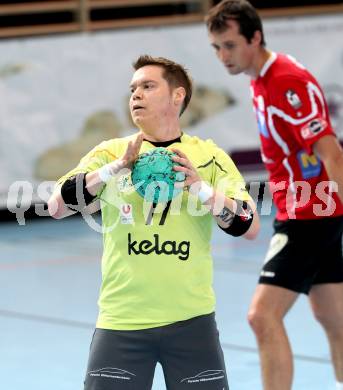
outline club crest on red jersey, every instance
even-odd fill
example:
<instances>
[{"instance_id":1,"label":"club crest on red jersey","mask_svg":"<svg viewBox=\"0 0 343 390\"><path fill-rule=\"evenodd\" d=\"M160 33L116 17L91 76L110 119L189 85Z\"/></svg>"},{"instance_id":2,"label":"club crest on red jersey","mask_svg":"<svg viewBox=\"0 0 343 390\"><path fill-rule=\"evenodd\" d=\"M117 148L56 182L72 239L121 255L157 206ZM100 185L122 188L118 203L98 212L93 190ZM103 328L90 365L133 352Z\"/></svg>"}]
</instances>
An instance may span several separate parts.
<instances>
[{"instance_id":1,"label":"club crest on red jersey","mask_svg":"<svg viewBox=\"0 0 343 390\"><path fill-rule=\"evenodd\" d=\"M299 109L302 105L302 103L299 97L296 92L290 89L288 91L287 89L286 95L285 93L288 103L295 109Z\"/></svg>"}]
</instances>

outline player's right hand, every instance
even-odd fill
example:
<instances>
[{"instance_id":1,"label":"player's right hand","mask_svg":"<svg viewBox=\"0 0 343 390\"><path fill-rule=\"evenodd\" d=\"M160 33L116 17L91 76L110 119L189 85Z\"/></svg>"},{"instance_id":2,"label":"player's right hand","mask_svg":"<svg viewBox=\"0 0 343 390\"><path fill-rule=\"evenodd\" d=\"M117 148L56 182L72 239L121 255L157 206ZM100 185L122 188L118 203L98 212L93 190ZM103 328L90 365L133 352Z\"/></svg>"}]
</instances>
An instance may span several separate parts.
<instances>
[{"instance_id":1,"label":"player's right hand","mask_svg":"<svg viewBox=\"0 0 343 390\"><path fill-rule=\"evenodd\" d=\"M144 135L144 134L140 132L137 135L133 140L129 142L125 153L122 157L115 161L120 161L122 168L126 168L131 169L133 165L139 154L140 149L143 141Z\"/></svg>"}]
</instances>

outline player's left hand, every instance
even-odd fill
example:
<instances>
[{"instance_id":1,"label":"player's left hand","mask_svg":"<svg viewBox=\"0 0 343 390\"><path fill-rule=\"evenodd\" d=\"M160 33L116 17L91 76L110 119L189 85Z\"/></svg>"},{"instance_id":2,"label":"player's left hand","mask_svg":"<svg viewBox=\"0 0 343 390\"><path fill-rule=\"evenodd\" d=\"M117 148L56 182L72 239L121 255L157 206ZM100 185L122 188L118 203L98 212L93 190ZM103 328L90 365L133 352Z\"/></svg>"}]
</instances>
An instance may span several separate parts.
<instances>
[{"instance_id":1,"label":"player's left hand","mask_svg":"<svg viewBox=\"0 0 343 390\"><path fill-rule=\"evenodd\" d=\"M173 156L172 159L176 162L180 164L181 165L174 165L173 169L176 171L184 172L185 176L185 181L182 183L177 183L179 187L183 186L189 189L195 183L199 183L199 186L202 179L201 178L196 170L188 158L184 153L177 149L172 149L170 150L177 154L177 156Z\"/></svg>"}]
</instances>

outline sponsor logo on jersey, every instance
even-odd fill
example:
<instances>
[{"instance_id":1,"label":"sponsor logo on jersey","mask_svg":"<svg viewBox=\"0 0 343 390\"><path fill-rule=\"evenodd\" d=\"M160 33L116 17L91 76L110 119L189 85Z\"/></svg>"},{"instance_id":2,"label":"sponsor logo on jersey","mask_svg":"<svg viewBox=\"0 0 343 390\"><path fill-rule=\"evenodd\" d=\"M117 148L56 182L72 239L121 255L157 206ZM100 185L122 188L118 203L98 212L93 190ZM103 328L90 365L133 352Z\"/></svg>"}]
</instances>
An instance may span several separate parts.
<instances>
[{"instance_id":1,"label":"sponsor logo on jersey","mask_svg":"<svg viewBox=\"0 0 343 390\"><path fill-rule=\"evenodd\" d=\"M313 154L312 155L308 155L305 151L301 150L301 151L297 153L297 157L302 174L302 175L304 179L308 179L319 176L321 172L321 162L317 156Z\"/></svg>"},{"instance_id":2,"label":"sponsor logo on jersey","mask_svg":"<svg viewBox=\"0 0 343 390\"><path fill-rule=\"evenodd\" d=\"M148 255L152 253L156 253L158 255L164 254L165 255L178 255L179 259L184 261L188 259L190 252L190 241L181 241L179 244L175 241L168 241L160 242L160 238L158 234L154 234L154 241L147 240L143 240L139 242L133 239L133 238L130 232L128 235L128 255Z\"/></svg>"},{"instance_id":3,"label":"sponsor logo on jersey","mask_svg":"<svg viewBox=\"0 0 343 390\"><path fill-rule=\"evenodd\" d=\"M314 137L320 133L327 127L327 123L324 119L320 118L316 118L308 123L303 127L301 129L301 135L303 139L309 139Z\"/></svg>"},{"instance_id":4,"label":"sponsor logo on jersey","mask_svg":"<svg viewBox=\"0 0 343 390\"><path fill-rule=\"evenodd\" d=\"M134 222L132 211L132 205L130 204L122 204L120 207L120 219L122 224L133 224Z\"/></svg>"},{"instance_id":5,"label":"sponsor logo on jersey","mask_svg":"<svg viewBox=\"0 0 343 390\"><path fill-rule=\"evenodd\" d=\"M302 105L302 103L299 97L296 93L296 92L290 89L291 90L287 90L286 95L285 93L288 103L295 109L299 109Z\"/></svg>"}]
</instances>

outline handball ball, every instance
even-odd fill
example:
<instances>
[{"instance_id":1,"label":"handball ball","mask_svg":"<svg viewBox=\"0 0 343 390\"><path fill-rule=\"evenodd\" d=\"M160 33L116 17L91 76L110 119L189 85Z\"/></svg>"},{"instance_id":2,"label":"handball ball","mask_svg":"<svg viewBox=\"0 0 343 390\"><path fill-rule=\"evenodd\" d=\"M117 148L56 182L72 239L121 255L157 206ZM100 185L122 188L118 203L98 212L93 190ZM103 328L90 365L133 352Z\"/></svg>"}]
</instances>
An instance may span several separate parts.
<instances>
[{"instance_id":1,"label":"handball ball","mask_svg":"<svg viewBox=\"0 0 343 390\"><path fill-rule=\"evenodd\" d=\"M175 182L183 182L185 179L185 174L182 172L172 170L174 165L181 165L173 161L171 157L176 155L176 154L162 147L158 147L149 151L138 156L138 157L134 164L132 171L132 182L135 186L137 192L147 201L155 203L163 203L171 200L182 191L182 188L174 188Z\"/></svg>"}]
</instances>

